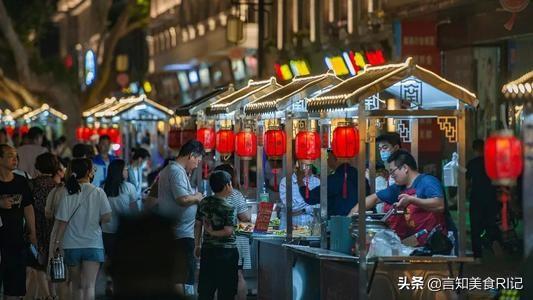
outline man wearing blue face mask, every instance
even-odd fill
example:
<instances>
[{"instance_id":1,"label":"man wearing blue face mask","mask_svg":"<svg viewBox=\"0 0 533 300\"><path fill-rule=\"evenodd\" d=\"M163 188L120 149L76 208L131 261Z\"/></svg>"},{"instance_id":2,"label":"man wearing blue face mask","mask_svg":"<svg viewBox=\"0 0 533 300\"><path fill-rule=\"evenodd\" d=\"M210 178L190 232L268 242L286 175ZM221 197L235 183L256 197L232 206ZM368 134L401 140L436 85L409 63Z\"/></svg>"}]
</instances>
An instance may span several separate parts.
<instances>
[{"instance_id":1,"label":"man wearing blue face mask","mask_svg":"<svg viewBox=\"0 0 533 300\"><path fill-rule=\"evenodd\" d=\"M378 149L380 154L381 161L382 160L386 166L388 165L387 161L390 156L395 152L401 148L401 139L399 134L395 132L387 132L375 138L378 145Z\"/></svg>"}]
</instances>

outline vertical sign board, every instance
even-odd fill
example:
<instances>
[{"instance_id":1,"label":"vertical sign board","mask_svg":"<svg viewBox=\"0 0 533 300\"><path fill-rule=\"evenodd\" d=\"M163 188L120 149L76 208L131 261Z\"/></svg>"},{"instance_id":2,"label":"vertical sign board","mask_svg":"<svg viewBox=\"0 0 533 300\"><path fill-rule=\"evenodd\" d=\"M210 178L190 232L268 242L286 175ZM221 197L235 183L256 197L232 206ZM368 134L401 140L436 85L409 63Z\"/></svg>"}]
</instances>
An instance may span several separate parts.
<instances>
[{"instance_id":1,"label":"vertical sign board","mask_svg":"<svg viewBox=\"0 0 533 300\"><path fill-rule=\"evenodd\" d=\"M275 205L271 202L260 202L259 204L258 213L254 229L254 232L261 233L267 233L269 224L273 210L273 205Z\"/></svg>"},{"instance_id":2,"label":"vertical sign board","mask_svg":"<svg viewBox=\"0 0 533 300\"><path fill-rule=\"evenodd\" d=\"M401 43L402 55L404 59L408 57L413 57L415 63L437 74L441 74L441 64L440 51L437 45L437 26L435 21L402 21L401 26L401 34L402 38Z\"/></svg>"}]
</instances>

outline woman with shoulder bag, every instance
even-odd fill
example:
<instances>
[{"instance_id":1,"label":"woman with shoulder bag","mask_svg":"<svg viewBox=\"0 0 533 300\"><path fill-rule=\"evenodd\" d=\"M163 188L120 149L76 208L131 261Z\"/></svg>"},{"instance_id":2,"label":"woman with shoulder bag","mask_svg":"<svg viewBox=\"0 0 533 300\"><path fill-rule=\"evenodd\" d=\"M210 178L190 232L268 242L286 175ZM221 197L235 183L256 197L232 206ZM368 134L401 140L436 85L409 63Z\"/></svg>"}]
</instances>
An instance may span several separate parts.
<instances>
[{"instance_id":1,"label":"woman with shoulder bag","mask_svg":"<svg viewBox=\"0 0 533 300\"><path fill-rule=\"evenodd\" d=\"M46 299L51 298L51 293L45 272L49 254L50 237L53 225L53 220L47 219L45 215L47 197L54 188L60 184L64 176L64 169L56 155L49 153L43 153L36 158L35 168L38 170L39 174L36 178L31 179L30 189L34 197L34 207L36 226L36 230L38 250L38 258L32 267L35 270L33 274L35 282L30 281L29 287L38 288L38 294Z\"/></svg>"},{"instance_id":2,"label":"woman with shoulder bag","mask_svg":"<svg viewBox=\"0 0 533 300\"><path fill-rule=\"evenodd\" d=\"M111 219L111 208L105 192L101 189L91 184L95 172L91 159L75 159L70 162L70 175L67 180L65 187L67 191L66 196L60 203L55 216L58 225L57 232L57 238L54 242L60 250L64 250L64 261L68 269L72 285L72 291L73 299L95 299L95 284L100 265L104 260L104 249L100 224L108 223Z\"/></svg>"}]
</instances>

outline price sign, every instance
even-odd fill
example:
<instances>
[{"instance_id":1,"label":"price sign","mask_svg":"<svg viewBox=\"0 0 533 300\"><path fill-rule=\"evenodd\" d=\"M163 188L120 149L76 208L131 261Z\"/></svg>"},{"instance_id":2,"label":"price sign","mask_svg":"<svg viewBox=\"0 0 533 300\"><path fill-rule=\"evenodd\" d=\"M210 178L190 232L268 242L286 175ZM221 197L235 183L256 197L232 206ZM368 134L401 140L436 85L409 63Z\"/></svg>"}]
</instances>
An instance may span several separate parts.
<instances>
[{"instance_id":1,"label":"price sign","mask_svg":"<svg viewBox=\"0 0 533 300\"><path fill-rule=\"evenodd\" d=\"M254 232L264 233L267 232L270 220L273 210L273 205L275 204L268 202L260 202L259 204L258 213L254 229Z\"/></svg>"}]
</instances>

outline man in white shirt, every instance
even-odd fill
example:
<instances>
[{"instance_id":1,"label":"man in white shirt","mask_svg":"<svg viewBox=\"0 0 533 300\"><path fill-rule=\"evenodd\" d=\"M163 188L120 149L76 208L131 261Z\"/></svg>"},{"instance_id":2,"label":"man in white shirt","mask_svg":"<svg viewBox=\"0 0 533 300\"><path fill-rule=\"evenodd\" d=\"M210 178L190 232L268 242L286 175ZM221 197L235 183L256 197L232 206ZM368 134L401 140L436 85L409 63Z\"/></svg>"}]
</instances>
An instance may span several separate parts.
<instances>
[{"instance_id":1,"label":"man in white shirt","mask_svg":"<svg viewBox=\"0 0 533 300\"><path fill-rule=\"evenodd\" d=\"M31 127L27 134L28 143L19 147L17 151L19 158L19 163L18 168L22 173L26 173L29 177L33 178L38 175L35 165L36 157L48 151L46 148L42 147L44 132L41 128L37 127Z\"/></svg>"}]
</instances>

